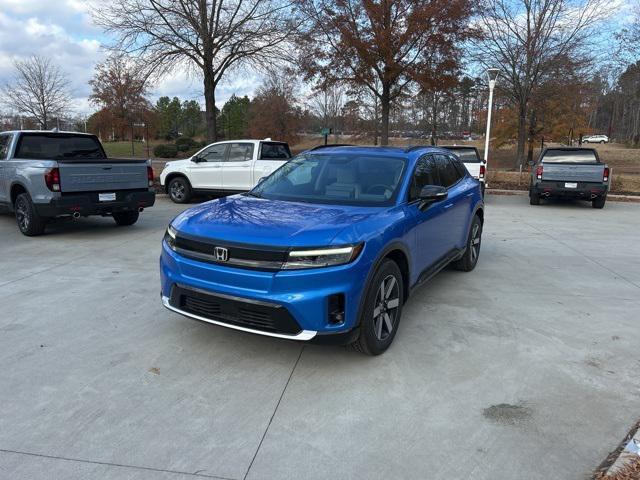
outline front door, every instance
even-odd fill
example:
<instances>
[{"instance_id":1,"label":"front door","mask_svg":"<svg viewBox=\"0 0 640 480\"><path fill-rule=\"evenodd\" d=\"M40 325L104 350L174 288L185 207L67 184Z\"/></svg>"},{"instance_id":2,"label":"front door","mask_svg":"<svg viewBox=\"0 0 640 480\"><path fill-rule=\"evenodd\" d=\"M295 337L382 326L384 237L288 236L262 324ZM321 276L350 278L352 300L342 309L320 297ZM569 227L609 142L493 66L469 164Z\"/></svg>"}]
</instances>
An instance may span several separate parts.
<instances>
[{"instance_id":1,"label":"front door","mask_svg":"<svg viewBox=\"0 0 640 480\"><path fill-rule=\"evenodd\" d=\"M193 188L198 189L204 189L219 190L223 188L223 165L227 149L227 143L221 143L212 145L198 153L198 162L192 162L190 169L190 178Z\"/></svg>"},{"instance_id":2,"label":"front door","mask_svg":"<svg viewBox=\"0 0 640 480\"><path fill-rule=\"evenodd\" d=\"M226 159L223 165L224 188L228 190L243 191L247 191L253 187L253 167L254 143L233 142L228 144L228 149Z\"/></svg>"}]
</instances>

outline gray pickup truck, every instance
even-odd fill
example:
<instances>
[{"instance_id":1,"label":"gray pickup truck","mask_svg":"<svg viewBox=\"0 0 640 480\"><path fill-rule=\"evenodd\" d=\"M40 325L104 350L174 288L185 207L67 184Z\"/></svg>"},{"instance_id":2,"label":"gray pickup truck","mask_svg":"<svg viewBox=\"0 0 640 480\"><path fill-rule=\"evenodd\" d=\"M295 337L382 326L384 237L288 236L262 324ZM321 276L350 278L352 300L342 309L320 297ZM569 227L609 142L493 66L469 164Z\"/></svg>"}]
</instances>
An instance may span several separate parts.
<instances>
[{"instance_id":1,"label":"gray pickup truck","mask_svg":"<svg viewBox=\"0 0 640 480\"><path fill-rule=\"evenodd\" d=\"M596 150L589 148L563 147L544 148L537 162L531 163L532 170L529 195L531 205L539 205L541 198L559 197L580 199L591 201L593 208L600 209L604 207L610 186L610 169L606 164L601 162Z\"/></svg>"},{"instance_id":2,"label":"gray pickup truck","mask_svg":"<svg viewBox=\"0 0 640 480\"><path fill-rule=\"evenodd\" d=\"M133 225L138 219L140 212L154 204L153 171L148 160L122 159L107 158L101 143L95 135L52 131L12 131L0 133L0 207L14 212L20 231L27 236L39 235L44 232L47 222L56 217L78 217L93 215L112 216L117 225Z\"/></svg>"}]
</instances>

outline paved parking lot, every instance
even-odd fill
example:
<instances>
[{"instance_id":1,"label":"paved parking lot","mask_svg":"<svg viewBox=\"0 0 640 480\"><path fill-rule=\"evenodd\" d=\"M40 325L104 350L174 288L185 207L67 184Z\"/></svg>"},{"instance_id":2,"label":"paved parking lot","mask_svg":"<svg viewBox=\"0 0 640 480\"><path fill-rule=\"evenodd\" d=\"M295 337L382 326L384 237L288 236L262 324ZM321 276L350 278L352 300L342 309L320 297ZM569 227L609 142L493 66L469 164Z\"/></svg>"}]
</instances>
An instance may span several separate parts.
<instances>
[{"instance_id":1,"label":"paved parking lot","mask_svg":"<svg viewBox=\"0 0 640 480\"><path fill-rule=\"evenodd\" d=\"M288 343L194 322L164 310L160 303L157 261L163 230L180 208L163 198L132 228L116 228L110 219L93 218L54 226L46 236L31 239L20 236L11 216L0 217L0 479L185 479L203 477L231 479L582 479L613 449L640 414L640 204L610 203L600 212L585 204L567 202L530 208L525 197L488 197L482 255L474 273L444 271L410 298L394 346L383 356L370 358L339 348Z\"/></svg>"}]
</instances>

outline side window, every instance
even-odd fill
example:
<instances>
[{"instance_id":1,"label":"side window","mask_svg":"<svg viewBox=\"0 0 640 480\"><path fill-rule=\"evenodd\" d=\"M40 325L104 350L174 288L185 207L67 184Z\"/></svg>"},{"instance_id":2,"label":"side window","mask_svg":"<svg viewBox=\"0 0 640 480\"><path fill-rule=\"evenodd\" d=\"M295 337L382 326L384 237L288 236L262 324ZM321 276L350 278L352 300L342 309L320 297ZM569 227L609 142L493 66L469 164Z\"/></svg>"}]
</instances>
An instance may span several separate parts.
<instances>
[{"instance_id":1,"label":"side window","mask_svg":"<svg viewBox=\"0 0 640 480\"><path fill-rule=\"evenodd\" d=\"M219 162L224 161L224 158L227 147L227 144L220 144L218 145L213 145L200 153L199 156L201 159L207 162Z\"/></svg>"},{"instance_id":2,"label":"side window","mask_svg":"<svg viewBox=\"0 0 640 480\"><path fill-rule=\"evenodd\" d=\"M292 157L290 152L288 145L283 143L274 143L262 142L261 146L260 155L260 160L286 160Z\"/></svg>"},{"instance_id":3,"label":"side window","mask_svg":"<svg viewBox=\"0 0 640 480\"><path fill-rule=\"evenodd\" d=\"M11 137L10 135L0 135L0 161L5 160L8 152L8 149Z\"/></svg>"},{"instance_id":4,"label":"side window","mask_svg":"<svg viewBox=\"0 0 640 480\"><path fill-rule=\"evenodd\" d=\"M416 165L409 191L409 197L408 201L411 202L419 198L420 192L425 185L437 185L438 183L435 165L433 158L429 156L426 156L419 159Z\"/></svg>"},{"instance_id":5,"label":"side window","mask_svg":"<svg viewBox=\"0 0 640 480\"><path fill-rule=\"evenodd\" d=\"M458 179L465 177L467 173L467 170L465 166L461 161L456 158L452 158L450 157L456 170L458 174Z\"/></svg>"},{"instance_id":6,"label":"side window","mask_svg":"<svg viewBox=\"0 0 640 480\"><path fill-rule=\"evenodd\" d=\"M251 160L253 157L253 151L254 147L253 144L247 143L230 143L227 158L227 162L241 162Z\"/></svg>"},{"instance_id":7,"label":"side window","mask_svg":"<svg viewBox=\"0 0 640 480\"><path fill-rule=\"evenodd\" d=\"M436 160L438 175L440 180L439 185L447 188L451 186L457 182L461 178L457 171L452 161L447 157L443 155L436 155Z\"/></svg>"}]
</instances>

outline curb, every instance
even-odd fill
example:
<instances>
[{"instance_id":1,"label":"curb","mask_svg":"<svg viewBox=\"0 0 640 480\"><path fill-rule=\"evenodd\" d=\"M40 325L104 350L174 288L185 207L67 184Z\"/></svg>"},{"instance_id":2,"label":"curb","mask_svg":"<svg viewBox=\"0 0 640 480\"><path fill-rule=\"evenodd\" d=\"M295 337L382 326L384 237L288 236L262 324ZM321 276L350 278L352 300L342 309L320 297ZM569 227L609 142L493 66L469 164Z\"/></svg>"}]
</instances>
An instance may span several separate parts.
<instances>
[{"instance_id":1,"label":"curb","mask_svg":"<svg viewBox=\"0 0 640 480\"><path fill-rule=\"evenodd\" d=\"M607 197L607 201L625 202L640 203L640 196L632 195L608 194ZM519 190L497 189L493 189L487 188L486 193L494 195L505 195L509 196L524 195L528 195L529 192L526 190Z\"/></svg>"},{"instance_id":2,"label":"curb","mask_svg":"<svg viewBox=\"0 0 640 480\"><path fill-rule=\"evenodd\" d=\"M627 434L624 438L619 446L607 456L607 457L596 470L593 479L605 479L619 474L624 476L618 478L628 478L625 475L625 468L629 467L640 459L640 422L637 422Z\"/></svg>"}]
</instances>

